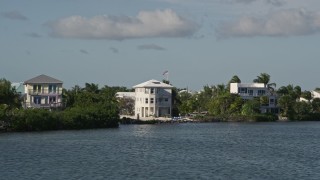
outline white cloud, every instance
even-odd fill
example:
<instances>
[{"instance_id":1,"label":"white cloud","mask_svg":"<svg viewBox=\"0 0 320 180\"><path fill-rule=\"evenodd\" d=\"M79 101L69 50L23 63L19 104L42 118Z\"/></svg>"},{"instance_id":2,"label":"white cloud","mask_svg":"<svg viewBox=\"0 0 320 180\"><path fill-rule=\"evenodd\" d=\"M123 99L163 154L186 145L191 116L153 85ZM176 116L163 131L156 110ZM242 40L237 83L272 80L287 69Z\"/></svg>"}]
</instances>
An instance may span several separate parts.
<instances>
[{"instance_id":1,"label":"white cloud","mask_svg":"<svg viewBox=\"0 0 320 180\"><path fill-rule=\"evenodd\" d=\"M320 11L316 12L308 12L302 9L292 9L290 10L286 10L278 11L274 13L270 14L265 18L243 17L233 22L228 22L224 23L216 29L216 33L219 38L240 37L270 36L295 36L308 35L315 34L320 32Z\"/></svg>"},{"instance_id":2,"label":"white cloud","mask_svg":"<svg viewBox=\"0 0 320 180\"><path fill-rule=\"evenodd\" d=\"M138 46L138 49L143 50L161 50L159 51L163 50L167 50L166 49L160 46L153 44L146 44Z\"/></svg>"},{"instance_id":3,"label":"white cloud","mask_svg":"<svg viewBox=\"0 0 320 180\"><path fill-rule=\"evenodd\" d=\"M92 18L87 18L79 16L73 16L46 23L51 29L51 35L56 37L65 38L101 39L120 40L134 38L161 37L183 37L192 35L198 28L197 24L178 15L173 11L169 9L164 10L148 11L141 11L136 17L122 16L96 16Z\"/></svg>"}]
</instances>

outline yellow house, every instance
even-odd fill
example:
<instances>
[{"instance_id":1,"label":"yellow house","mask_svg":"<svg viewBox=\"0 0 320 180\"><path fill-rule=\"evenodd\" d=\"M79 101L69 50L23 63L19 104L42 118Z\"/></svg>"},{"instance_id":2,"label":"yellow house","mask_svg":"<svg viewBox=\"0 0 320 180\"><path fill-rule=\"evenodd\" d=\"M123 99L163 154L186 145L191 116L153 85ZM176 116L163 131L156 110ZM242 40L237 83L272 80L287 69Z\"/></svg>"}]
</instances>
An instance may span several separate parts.
<instances>
[{"instance_id":1,"label":"yellow house","mask_svg":"<svg viewBox=\"0 0 320 180\"><path fill-rule=\"evenodd\" d=\"M61 107L63 106L62 101L62 96L63 82L54 78L50 77L46 75L40 75L36 77L35 77L24 82L25 95L24 102L23 104L25 108L52 108Z\"/></svg>"}]
</instances>

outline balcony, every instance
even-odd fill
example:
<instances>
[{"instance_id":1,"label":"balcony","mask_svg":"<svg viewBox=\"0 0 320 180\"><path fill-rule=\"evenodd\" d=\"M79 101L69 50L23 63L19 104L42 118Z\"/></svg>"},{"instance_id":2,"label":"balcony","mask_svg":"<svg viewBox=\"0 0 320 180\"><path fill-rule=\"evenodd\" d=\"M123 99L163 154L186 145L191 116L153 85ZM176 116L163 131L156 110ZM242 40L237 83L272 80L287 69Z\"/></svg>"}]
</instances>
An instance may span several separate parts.
<instances>
[{"instance_id":1,"label":"balcony","mask_svg":"<svg viewBox=\"0 0 320 180\"><path fill-rule=\"evenodd\" d=\"M59 90L55 91L43 90L28 90L28 94L31 95L61 95L62 93L63 92Z\"/></svg>"},{"instance_id":2,"label":"balcony","mask_svg":"<svg viewBox=\"0 0 320 180\"><path fill-rule=\"evenodd\" d=\"M269 93L263 93L265 94L261 93L237 93L242 97L257 97L264 96L268 96L271 94Z\"/></svg>"},{"instance_id":3,"label":"balcony","mask_svg":"<svg viewBox=\"0 0 320 180\"><path fill-rule=\"evenodd\" d=\"M57 102L59 103L48 103L44 104L28 103L24 103L23 106L25 108L42 108L47 109L56 108L60 108L64 107L64 104L61 102Z\"/></svg>"}]
</instances>

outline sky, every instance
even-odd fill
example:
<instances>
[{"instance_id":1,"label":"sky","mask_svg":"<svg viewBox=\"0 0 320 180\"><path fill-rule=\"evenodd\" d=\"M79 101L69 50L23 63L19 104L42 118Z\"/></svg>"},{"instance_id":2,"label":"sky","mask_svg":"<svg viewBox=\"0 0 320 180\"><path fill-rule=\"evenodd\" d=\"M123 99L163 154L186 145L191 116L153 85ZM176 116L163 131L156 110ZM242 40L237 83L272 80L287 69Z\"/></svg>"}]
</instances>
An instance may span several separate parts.
<instances>
[{"instance_id":1,"label":"sky","mask_svg":"<svg viewBox=\"0 0 320 180\"><path fill-rule=\"evenodd\" d=\"M319 81L320 59L320 0L314 0L27 0L0 0L0 78L4 78L12 82L22 82L42 74L48 75L64 82L64 87L68 89L78 85L84 87L84 83L94 83L102 87L106 85L111 86L124 86L130 88L135 85L151 79L161 80L166 78L162 72L169 71L168 77L171 84L178 88L188 88L195 91L200 90L206 85L226 84L235 74L245 83L250 83L261 73L268 73L271 77L270 82L276 83L277 87L286 86L290 84L301 86L303 90L312 90L320 86Z\"/></svg>"}]
</instances>

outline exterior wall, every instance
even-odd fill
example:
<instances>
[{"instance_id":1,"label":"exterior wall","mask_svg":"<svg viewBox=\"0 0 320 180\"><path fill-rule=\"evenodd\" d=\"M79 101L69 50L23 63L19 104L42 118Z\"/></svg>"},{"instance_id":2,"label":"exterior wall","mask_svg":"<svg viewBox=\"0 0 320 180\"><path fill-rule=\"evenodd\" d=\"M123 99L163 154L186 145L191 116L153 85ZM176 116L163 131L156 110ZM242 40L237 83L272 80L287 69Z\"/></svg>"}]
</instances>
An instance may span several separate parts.
<instances>
[{"instance_id":1,"label":"exterior wall","mask_svg":"<svg viewBox=\"0 0 320 180\"><path fill-rule=\"evenodd\" d=\"M48 84L42 83L44 84L25 84L25 92L26 96L24 102L24 107L27 108L33 107L34 108L42 108L61 107L62 105L62 88L63 90L62 84ZM48 87L52 85L56 87L55 90L54 88L50 90ZM34 89L34 85L36 85L37 89ZM39 90L38 88L39 86L40 88Z\"/></svg>"},{"instance_id":2,"label":"exterior wall","mask_svg":"<svg viewBox=\"0 0 320 180\"><path fill-rule=\"evenodd\" d=\"M135 88L135 117L139 118L140 119L151 117L171 117L171 113L172 105L171 106L172 99L171 95L173 91L169 88L161 88L159 87L155 88L149 87L145 88L139 87L140 88Z\"/></svg>"}]
</instances>

